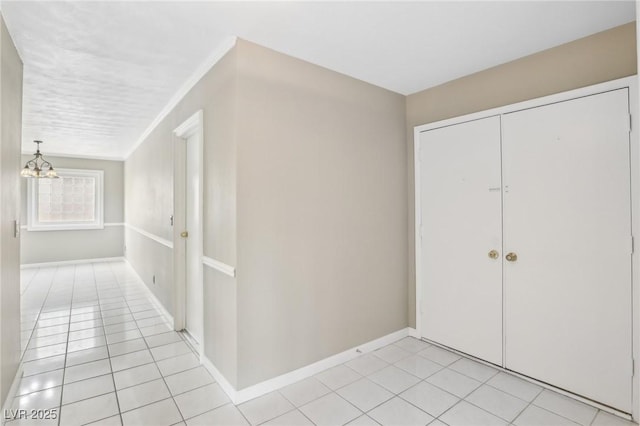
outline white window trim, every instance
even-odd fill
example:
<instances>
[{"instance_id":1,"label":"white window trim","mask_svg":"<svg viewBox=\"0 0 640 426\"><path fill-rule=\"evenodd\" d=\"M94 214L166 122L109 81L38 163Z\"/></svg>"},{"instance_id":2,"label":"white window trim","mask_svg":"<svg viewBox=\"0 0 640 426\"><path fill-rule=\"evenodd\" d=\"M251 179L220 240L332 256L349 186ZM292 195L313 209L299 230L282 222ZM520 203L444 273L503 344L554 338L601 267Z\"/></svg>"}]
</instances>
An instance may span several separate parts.
<instances>
[{"instance_id":1,"label":"white window trim","mask_svg":"<svg viewBox=\"0 0 640 426\"><path fill-rule=\"evenodd\" d=\"M95 221L89 222L40 223L38 219L38 193L36 189L38 178L28 178L27 209L27 231L34 231L77 230L100 229L104 229L104 202L104 170L70 169L56 168L58 175L62 177L67 174L75 176L86 177L92 177L96 179L95 198Z\"/></svg>"}]
</instances>

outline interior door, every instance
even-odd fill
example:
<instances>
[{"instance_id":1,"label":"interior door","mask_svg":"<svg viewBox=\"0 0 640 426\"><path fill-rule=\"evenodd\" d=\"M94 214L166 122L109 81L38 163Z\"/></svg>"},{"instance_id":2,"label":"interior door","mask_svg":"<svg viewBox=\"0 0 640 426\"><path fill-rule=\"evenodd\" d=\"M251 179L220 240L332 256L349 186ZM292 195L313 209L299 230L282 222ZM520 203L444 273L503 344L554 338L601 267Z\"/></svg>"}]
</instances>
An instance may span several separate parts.
<instances>
[{"instance_id":1,"label":"interior door","mask_svg":"<svg viewBox=\"0 0 640 426\"><path fill-rule=\"evenodd\" d=\"M500 139L500 117L492 117L423 132L420 137L420 191L422 235L421 245L422 331L423 337L497 364L502 365L502 269Z\"/></svg>"},{"instance_id":2,"label":"interior door","mask_svg":"<svg viewBox=\"0 0 640 426\"><path fill-rule=\"evenodd\" d=\"M200 226L202 206L200 206L200 145L198 140L200 136L196 133L186 140L186 186L185 190L186 210L186 228L189 233L186 243L186 262L185 329L197 343L202 343L203 323L203 290L202 267L202 242L199 230Z\"/></svg>"},{"instance_id":3,"label":"interior door","mask_svg":"<svg viewBox=\"0 0 640 426\"><path fill-rule=\"evenodd\" d=\"M504 252L516 254L504 264L505 308L505 363L507 368L627 412L631 412L632 342L630 171L628 90L623 89L503 115Z\"/></svg>"}]
</instances>

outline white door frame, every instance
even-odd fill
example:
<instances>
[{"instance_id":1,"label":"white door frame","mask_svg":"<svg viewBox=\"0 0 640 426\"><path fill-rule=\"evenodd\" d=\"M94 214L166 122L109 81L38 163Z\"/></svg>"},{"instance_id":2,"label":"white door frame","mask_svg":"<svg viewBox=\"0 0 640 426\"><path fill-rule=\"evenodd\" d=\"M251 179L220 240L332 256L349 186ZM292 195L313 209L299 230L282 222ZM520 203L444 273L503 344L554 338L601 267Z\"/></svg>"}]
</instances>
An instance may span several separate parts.
<instances>
[{"instance_id":1,"label":"white door frame","mask_svg":"<svg viewBox=\"0 0 640 426\"><path fill-rule=\"evenodd\" d=\"M181 236L182 232L186 230L186 196L185 192L186 180L186 141L191 137L196 135L199 164L199 191L198 195L200 210L198 216L200 220L195 230L189 229L189 238L196 238L199 249L197 253L190 254L198 257L198 280L203 281L203 197L203 146L204 142L203 115L203 110L199 110L174 130L174 216L173 229L174 251L174 282L173 291L175 306L174 327L176 331L185 330L186 322L186 239ZM199 344L200 355L204 354L204 319L202 315L200 322L203 335ZM204 296L199 299L204 302ZM204 314L204 305L202 310Z\"/></svg>"},{"instance_id":2,"label":"white door frame","mask_svg":"<svg viewBox=\"0 0 640 426\"><path fill-rule=\"evenodd\" d=\"M422 268L420 262L422 252L421 241L420 157L420 133L426 131L492 116L540 106L622 88L628 88L632 126L630 136L632 231L635 235L640 227L640 154L638 108L638 93L637 76L631 76L586 87L479 112L414 127L414 157L415 243L415 261L416 280L414 284L416 293L416 335L422 339L422 288L418 285L422 280ZM640 275L640 250L634 250L632 257L632 289L633 299L631 303L633 311L632 337L633 357L636 366L632 380L632 393L633 403L632 416L636 422L640 417ZM591 405L596 405L603 410L621 414L615 410L584 400ZM566 394L576 398L576 396L551 387L558 392ZM550 386L538 383L546 387Z\"/></svg>"}]
</instances>

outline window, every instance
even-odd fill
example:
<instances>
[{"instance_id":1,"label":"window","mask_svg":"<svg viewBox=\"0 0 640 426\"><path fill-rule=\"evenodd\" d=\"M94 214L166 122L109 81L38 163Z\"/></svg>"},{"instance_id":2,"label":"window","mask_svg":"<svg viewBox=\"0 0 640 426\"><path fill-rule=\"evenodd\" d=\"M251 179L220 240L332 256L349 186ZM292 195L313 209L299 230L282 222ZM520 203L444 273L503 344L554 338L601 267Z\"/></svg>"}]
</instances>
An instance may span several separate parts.
<instances>
[{"instance_id":1,"label":"window","mask_svg":"<svg viewBox=\"0 0 640 426\"><path fill-rule=\"evenodd\" d=\"M52 230L103 229L103 178L104 172L100 170L57 169L59 179L49 179L45 178L28 180L28 231Z\"/></svg>"}]
</instances>

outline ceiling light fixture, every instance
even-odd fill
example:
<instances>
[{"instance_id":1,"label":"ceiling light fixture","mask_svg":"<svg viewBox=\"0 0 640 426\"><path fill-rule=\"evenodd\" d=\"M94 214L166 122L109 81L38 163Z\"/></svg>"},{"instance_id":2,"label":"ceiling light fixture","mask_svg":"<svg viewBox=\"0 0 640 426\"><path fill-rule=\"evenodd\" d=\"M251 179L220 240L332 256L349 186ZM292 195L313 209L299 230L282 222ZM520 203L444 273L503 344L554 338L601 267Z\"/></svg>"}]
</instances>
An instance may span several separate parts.
<instances>
[{"instance_id":1,"label":"ceiling light fixture","mask_svg":"<svg viewBox=\"0 0 640 426\"><path fill-rule=\"evenodd\" d=\"M31 178L59 178L51 163L45 160L40 152L39 145L44 142L37 140L33 140L37 145L37 150L33 159L28 160L21 172L21 176Z\"/></svg>"}]
</instances>

